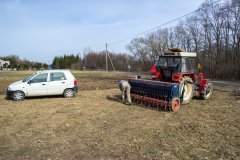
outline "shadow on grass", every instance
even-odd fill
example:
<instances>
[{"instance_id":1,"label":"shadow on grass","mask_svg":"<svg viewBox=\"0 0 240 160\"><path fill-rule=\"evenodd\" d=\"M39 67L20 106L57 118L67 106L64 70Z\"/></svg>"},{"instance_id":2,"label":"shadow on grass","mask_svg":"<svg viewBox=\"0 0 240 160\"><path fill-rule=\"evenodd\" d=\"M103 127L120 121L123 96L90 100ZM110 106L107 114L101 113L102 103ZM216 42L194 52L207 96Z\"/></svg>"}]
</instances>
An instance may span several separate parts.
<instances>
[{"instance_id":1,"label":"shadow on grass","mask_svg":"<svg viewBox=\"0 0 240 160\"><path fill-rule=\"evenodd\" d=\"M133 102L132 104L142 108L148 109L156 111L170 112L169 108L168 106L164 106L158 107L151 106L145 105L147 104ZM122 99L121 95L114 95L112 96L106 96L106 99L110 101L113 101L124 104L129 106L129 104L125 103Z\"/></svg>"},{"instance_id":2,"label":"shadow on grass","mask_svg":"<svg viewBox=\"0 0 240 160\"><path fill-rule=\"evenodd\" d=\"M52 99L56 98L54 99L61 98L65 98L61 95L53 95L49 96L39 96L29 97L25 97L24 101L25 100L29 100L40 99ZM15 101L6 96L5 99L6 100L8 100Z\"/></svg>"},{"instance_id":3,"label":"shadow on grass","mask_svg":"<svg viewBox=\"0 0 240 160\"><path fill-rule=\"evenodd\" d=\"M110 101L114 101L119 103L126 104L123 100L122 100L120 95L116 95L112 96L106 96L106 99Z\"/></svg>"}]
</instances>

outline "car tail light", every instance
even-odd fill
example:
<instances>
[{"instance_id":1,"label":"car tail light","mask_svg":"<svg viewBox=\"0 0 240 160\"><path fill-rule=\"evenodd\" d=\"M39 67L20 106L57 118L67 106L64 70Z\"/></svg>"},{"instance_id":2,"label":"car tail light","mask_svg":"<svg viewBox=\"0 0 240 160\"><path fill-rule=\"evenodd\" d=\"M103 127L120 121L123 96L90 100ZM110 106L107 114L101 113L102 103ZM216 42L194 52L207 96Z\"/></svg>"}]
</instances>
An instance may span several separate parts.
<instances>
[{"instance_id":1,"label":"car tail light","mask_svg":"<svg viewBox=\"0 0 240 160\"><path fill-rule=\"evenodd\" d=\"M77 80L75 78L74 82L74 86L77 86Z\"/></svg>"},{"instance_id":2,"label":"car tail light","mask_svg":"<svg viewBox=\"0 0 240 160\"><path fill-rule=\"evenodd\" d=\"M156 73L157 69L157 68L154 64L151 69L151 73Z\"/></svg>"}]
</instances>

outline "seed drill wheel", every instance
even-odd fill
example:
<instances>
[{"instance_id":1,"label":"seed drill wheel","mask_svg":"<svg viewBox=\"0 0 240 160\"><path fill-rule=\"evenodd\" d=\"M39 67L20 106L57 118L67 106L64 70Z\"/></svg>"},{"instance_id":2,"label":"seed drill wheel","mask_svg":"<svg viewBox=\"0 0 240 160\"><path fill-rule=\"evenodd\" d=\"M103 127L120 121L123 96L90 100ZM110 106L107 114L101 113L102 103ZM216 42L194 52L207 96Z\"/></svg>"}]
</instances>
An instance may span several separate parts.
<instances>
[{"instance_id":1,"label":"seed drill wheel","mask_svg":"<svg viewBox=\"0 0 240 160\"><path fill-rule=\"evenodd\" d=\"M178 98L174 98L170 101L169 105L170 111L175 111L179 110L180 106L180 99Z\"/></svg>"},{"instance_id":2,"label":"seed drill wheel","mask_svg":"<svg viewBox=\"0 0 240 160\"><path fill-rule=\"evenodd\" d=\"M210 96L211 96L213 91L213 87L212 83L209 82L209 84L208 82L204 89L203 93L200 94L201 99L205 100L210 98Z\"/></svg>"},{"instance_id":3,"label":"seed drill wheel","mask_svg":"<svg viewBox=\"0 0 240 160\"><path fill-rule=\"evenodd\" d=\"M193 97L194 87L192 81L192 79L190 77L186 76L187 77L183 77L181 84L182 88L181 94L183 91L183 99L182 104L188 104L192 98Z\"/></svg>"}]
</instances>

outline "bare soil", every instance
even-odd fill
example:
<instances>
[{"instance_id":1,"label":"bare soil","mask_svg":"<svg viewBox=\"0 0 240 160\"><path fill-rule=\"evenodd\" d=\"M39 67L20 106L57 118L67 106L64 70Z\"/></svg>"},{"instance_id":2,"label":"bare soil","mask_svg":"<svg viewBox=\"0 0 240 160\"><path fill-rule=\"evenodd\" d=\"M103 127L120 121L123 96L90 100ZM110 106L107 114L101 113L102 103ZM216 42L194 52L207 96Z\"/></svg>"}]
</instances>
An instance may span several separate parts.
<instances>
[{"instance_id":1,"label":"bare soil","mask_svg":"<svg viewBox=\"0 0 240 160\"><path fill-rule=\"evenodd\" d=\"M231 89L216 87L212 97L208 100L200 100L195 98L187 105L182 106L180 110L171 113L158 110L137 105L126 105L121 102L120 97L120 93L115 83L118 80L115 75L114 78L104 75L101 79L83 76L80 91L75 98L69 99L58 97L29 98L23 101L17 102L6 100L4 95L0 95L0 159L71 159L168 159L240 159L240 102ZM105 85L110 89L100 90L96 90L96 87L101 87Z\"/></svg>"}]
</instances>

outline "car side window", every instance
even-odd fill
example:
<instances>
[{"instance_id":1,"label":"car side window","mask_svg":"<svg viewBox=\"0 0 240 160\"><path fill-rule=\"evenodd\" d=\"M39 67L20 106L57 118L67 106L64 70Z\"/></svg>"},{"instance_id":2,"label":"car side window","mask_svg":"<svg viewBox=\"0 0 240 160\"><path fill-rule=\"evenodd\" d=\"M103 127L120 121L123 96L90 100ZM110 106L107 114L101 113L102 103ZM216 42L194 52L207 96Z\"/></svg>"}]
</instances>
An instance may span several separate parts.
<instances>
[{"instance_id":1,"label":"car side window","mask_svg":"<svg viewBox=\"0 0 240 160\"><path fill-rule=\"evenodd\" d=\"M48 74L49 73L43 73L41 74L40 74L34 77L31 81L31 83L36 83L47 82Z\"/></svg>"},{"instance_id":2,"label":"car side window","mask_svg":"<svg viewBox=\"0 0 240 160\"><path fill-rule=\"evenodd\" d=\"M59 72L53 72L55 73L50 73L50 81L57 81L66 80L66 78L64 74L65 73Z\"/></svg>"}]
</instances>

